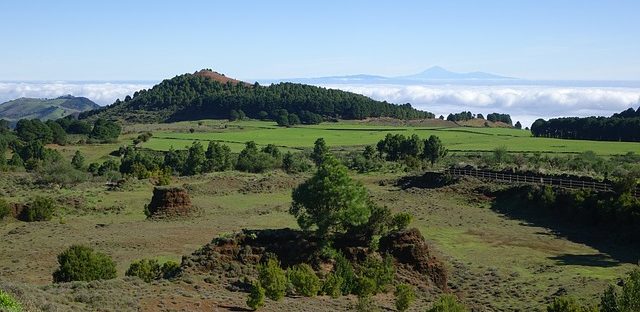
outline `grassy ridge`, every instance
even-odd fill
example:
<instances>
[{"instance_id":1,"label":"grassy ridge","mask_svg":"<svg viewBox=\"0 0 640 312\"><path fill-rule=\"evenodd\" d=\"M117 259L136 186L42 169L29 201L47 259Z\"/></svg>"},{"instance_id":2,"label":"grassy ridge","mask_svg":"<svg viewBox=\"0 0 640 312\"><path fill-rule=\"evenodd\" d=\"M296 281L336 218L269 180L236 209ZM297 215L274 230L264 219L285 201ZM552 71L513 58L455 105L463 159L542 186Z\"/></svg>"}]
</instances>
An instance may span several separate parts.
<instances>
[{"instance_id":1,"label":"grassy ridge","mask_svg":"<svg viewBox=\"0 0 640 312\"><path fill-rule=\"evenodd\" d=\"M244 142L253 140L260 145L273 144L294 149L313 147L314 140L322 136L329 146L337 147L356 146L375 144L388 133L415 134L425 138L432 134L440 137L450 150L456 152L491 151L498 147L505 147L512 152L578 153L591 150L600 155L609 155L624 154L631 151L640 152L640 143L570 140L532 137L528 131L503 128L474 128L400 127L367 125L345 122L287 128L278 127L272 122L248 121L228 123L218 121L213 123L219 125L218 130L207 127L201 131L198 127L195 133L170 131L162 131L154 133L154 137L142 146L156 150L167 150L172 146L176 149L181 149L197 140L204 141L211 140L225 142L235 151L242 150ZM183 124L188 127L188 123Z\"/></svg>"}]
</instances>

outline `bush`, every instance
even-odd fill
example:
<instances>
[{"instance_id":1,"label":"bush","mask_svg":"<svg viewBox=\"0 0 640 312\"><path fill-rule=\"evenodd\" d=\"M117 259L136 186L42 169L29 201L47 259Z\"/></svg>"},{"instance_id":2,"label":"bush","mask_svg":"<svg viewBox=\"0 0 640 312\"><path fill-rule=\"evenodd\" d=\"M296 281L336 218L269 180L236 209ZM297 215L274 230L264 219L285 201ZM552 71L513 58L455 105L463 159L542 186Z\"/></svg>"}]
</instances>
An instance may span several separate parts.
<instances>
[{"instance_id":1,"label":"bush","mask_svg":"<svg viewBox=\"0 0 640 312\"><path fill-rule=\"evenodd\" d=\"M22 306L14 297L7 293L1 290L0 291L0 311L15 312L19 312L23 310Z\"/></svg>"},{"instance_id":2,"label":"bush","mask_svg":"<svg viewBox=\"0 0 640 312\"><path fill-rule=\"evenodd\" d=\"M393 280L395 269L393 263L393 258L386 254L383 259L378 259L373 256L369 256L359 268L358 276L359 276L357 284L357 295L365 295L369 292L372 294L383 291ZM371 290L370 287L374 287Z\"/></svg>"},{"instance_id":3,"label":"bush","mask_svg":"<svg viewBox=\"0 0 640 312\"><path fill-rule=\"evenodd\" d=\"M54 282L89 281L107 279L112 279L116 277L116 263L107 255L102 253L96 252L91 248L79 245L74 245L59 255L58 256L59 269L54 272L53 276Z\"/></svg>"},{"instance_id":4,"label":"bush","mask_svg":"<svg viewBox=\"0 0 640 312\"><path fill-rule=\"evenodd\" d=\"M163 278L169 279L176 276L180 269L179 263L172 261L168 261L161 266L158 260L152 259L142 259L137 261L132 262L129 268L124 275L129 276L133 276L138 277L146 282L150 282L153 280L157 280Z\"/></svg>"},{"instance_id":5,"label":"bush","mask_svg":"<svg viewBox=\"0 0 640 312\"><path fill-rule=\"evenodd\" d=\"M72 186L86 181L88 177L86 173L77 169L73 165L63 161L57 161L52 163L43 163L39 170L38 170L40 182L65 186Z\"/></svg>"},{"instance_id":6,"label":"bush","mask_svg":"<svg viewBox=\"0 0 640 312\"><path fill-rule=\"evenodd\" d=\"M287 271L289 280L293 286L296 293L307 297L311 297L316 296L320 289L320 280L316 275L314 270L307 264L303 263L294 266Z\"/></svg>"},{"instance_id":7,"label":"bush","mask_svg":"<svg viewBox=\"0 0 640 312\"><path fill-rule=\"evenodd\" d=\"M85 158L80 151L76 151L71 161L71 165L76 169L80 170L84 168Z\"/></svg>"},{"instance_id":8,"label":"bush","mask_svg":"<svg viewBox=\"0 0 640 312\"><path fill-rule=\"evenodd\" d=\"M640 269L635 269L629 273L628 277L624 279L624 282L620 293L617 292L615 288L611 286L606 290L601 298L600 309L603 312L625 312L638 311L640 308Z\"/></svg>"},{"instance_id":9,"label":"bush","mask_svg":"<svg viewBox=\"0 0 640 312\"><path fill-rule=\"evenodd\" d=\"M335 258L335 262L334 271L336 275L341 281L340 290L341 294L351 294L355 287L356 277L352 264L342 254L338 254Z\"/></svg>"},{"instance_id":10,"label":"bush","mask_svg":"<svg viewBox=\"0 0 640 312\"><path fill-rule=\"evenodd\" d=\"M273 300L277 301L281 300L284 296L286 291L287 285L287 277L285 272L280 266L280 262L274 259L269 259L266 264L261 264L258 268L259 275L259 279L260 283L265 290L265 295L269 298Z\"/></svg>"},{"instance_id":11,"label":"bush","mask_svg":"<svg viewBox=\"0 0 640 312\"><path fill-rule=\"evenodd\" d=\"M392 225L392 229L393 228L399 231L406 229L408 226L412 221L413 217L411 214L402 212L394 215L393 216L391 221Z\"/></svg>"},{"instance_id":12,"label":"bush","mask_svg":"<svg viewBox=\"0 0 640 312\"><path fill-rule=\"evenodd\" d=\"M306 172L310 170L313 166L312 162L301 153L294 153L288 152L284 154L282 161L282 167L284 171L291 174L296 173Z\"/></svg>"},{"instance_id":13,"label":"bush","mask_svg":"<svg viewBox=\"0 0 640 312\"><path fill-rule=\"evenodd\" d=\"M450 294L446 294L441 296L433 305L431 309L427 310L429 312L465 312L469 311L464 305L459 302L456 296Z\"/></svg>"},{"instance_id":14,"label":"bush","mask_svg":"<svg viewBox=\"0 0 640 312\"><path fill-rule=\"evenodd\" d=\"M4 199L0 198L0 220L4 219L6 217L11 214L10 208L9 205Z\"/></svg>"},{"instance_id":15,"label":"bush","mask_svg":"<svg viewBox=\"0 0 640 312\"><path fill-rule=\"evenodd\" d=\"M55 210L55 206L53 201L51 199L43 197L36 197L32 202L28 204L22 212L20 218L23 221L29 222L40 221L49 221L52 217Z\"/></svg>"},{"instance_id":16,"label":"bush","mask_svg":"<svg viewBox=\"0 0 640 312\"><path fill-rule=\"evenodd\" d=\"M587 312L592 311L590 308L581 306L574 298L568 297L559 297L555 298L553 303L547 306L546 311L549 312Z\"/></svg>"},{"instance_id":17,"label":"bush","mask_svg":"<svg viewBox=\"0 0 640 312\"><path fill-rule=\"evenodd\" d=\"M355 311L362 312L376 312L380 310L377 306L373 300L371 296L359 296L355 307Z\"/></svg>"},{"instance_id":18,"label":"bush","mask_svg":"<svg viewBox=\"0 0 640 312\"><path fill-rule=\"evenodd\" d=\"M396 298L395 303L396 309L401 312L406 311L415 299L415 292L414 288L410 285L406 284L401 284L396 287L396 290L394 294Z\"/></svg>"},{"instance_id":19,"label":"bush","mask_svg":"<svg viewBox=\"0 0 640 312\"><path fill-rule=\"evenodd\" d=\"M257 282L252 283L250 293L246 303L251 309L255 310L263 306L264 305L265 291L265 290L261 285L259 281L255 281Z\"/></svg>"},{"instance_id":20,"label":"bush","mask_svg":"<svg viewBox=\"0 0 640 312\"><path fill-rule=\"evenodd\" d=\"M322 293L330 296L333 298L337 298L343 294L342 289L344 281L338 274L334 272L327 275L323 283L322 288Z\"/></svg>"}]
</instances>

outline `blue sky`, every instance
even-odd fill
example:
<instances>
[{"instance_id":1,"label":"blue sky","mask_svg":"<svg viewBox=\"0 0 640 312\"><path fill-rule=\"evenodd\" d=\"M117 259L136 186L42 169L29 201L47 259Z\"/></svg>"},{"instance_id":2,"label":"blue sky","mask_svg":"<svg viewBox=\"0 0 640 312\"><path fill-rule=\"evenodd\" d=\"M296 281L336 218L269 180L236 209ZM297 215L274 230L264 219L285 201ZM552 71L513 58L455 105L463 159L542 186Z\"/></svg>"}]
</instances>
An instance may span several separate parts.
<instances>
[{"instance_id":1,"label":"blue sky","mask_svg":"<svg viewBox=\"0 0 640 312\"><path fill-rule=\"evenodd\" d=\"M640 26L638 22L640 1L573 1L569 0L503 1L187 1L19 1L3 0L0 4L0 80L156 80L203 68L212 68L231 76L245 79L319 76L364 73L388 75L402 75L418 72L435 64L455 71L484 71L528 79L573 79L640 80Z\"/></svg>"}]
</instances>

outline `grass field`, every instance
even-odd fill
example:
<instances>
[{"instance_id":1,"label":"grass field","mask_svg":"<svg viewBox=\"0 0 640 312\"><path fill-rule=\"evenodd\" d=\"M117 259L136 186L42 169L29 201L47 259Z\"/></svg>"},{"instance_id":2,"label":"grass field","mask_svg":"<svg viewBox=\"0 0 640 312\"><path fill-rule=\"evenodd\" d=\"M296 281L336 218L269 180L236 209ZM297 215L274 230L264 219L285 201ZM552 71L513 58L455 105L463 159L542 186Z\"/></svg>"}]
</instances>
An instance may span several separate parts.
<instances>
[{"instance_id":1,"label":"grass field","mask_svg":"<svg viewBox=\"0 0 640 312\"><path fill-rule=\"evenodd\" d=\"M450 151L459 152L491 151L498 147L504 147L511 152L578 153L591 150L600 155L609 155L624 154L628 152L640 152L640 143L569 140L531 137L529 131L503 128L473 128L463 127L447 128L425 127L403 127L364 125L352 122L325 123L318 125L287 128L278 127L272 122L250 121L235 122L217 121L210 121L202 126L186 123L175 125L171 132L159 130L149 142L144 143L143 147L156 150L183 149L194 141L219 141L229 145L234 152L240 151L246 141L254 141L259 145L273 144L292 149L299 149L312 147L315 140L320 137L324 138L329 146L335 147L361 146L375 144L388 133L409 135L416 134L423 138L437 134ZM187 131L190 126L194 126L194 134Z\"/></svg>"}]
</instances>

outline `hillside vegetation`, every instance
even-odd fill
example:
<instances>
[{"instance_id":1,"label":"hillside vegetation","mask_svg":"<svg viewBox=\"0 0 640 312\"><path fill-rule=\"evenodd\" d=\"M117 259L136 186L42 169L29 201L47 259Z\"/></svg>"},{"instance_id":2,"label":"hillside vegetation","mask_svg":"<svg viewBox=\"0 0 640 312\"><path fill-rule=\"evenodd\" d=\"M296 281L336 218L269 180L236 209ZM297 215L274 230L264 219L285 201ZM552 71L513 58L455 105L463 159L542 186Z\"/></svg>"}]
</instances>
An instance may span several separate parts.
<instances>
[{"instance_id":1,"label":"hillside vegetation","mask_svg":"<svg viewBox=\"0 0 640 312\"><path fill-rule=\"evenodd\" d=\"M124 101L117 100L114 104L100 110L83 114L81 118L91 117L96 115L113 119L121 119L131 122L159 122L210 119L241 119L245 117L276 120L286 119L285 125L300 123L307 124L315 124L328 119L363 119L369 117L392 117L402 119L422 119L435 117L432 113L416 110L410 104L398 105L373 100L367 97L353 93L301 84L285 83L264 86L241 83L214 72L201 71L194 74L184 74L164 81L150 89L137 92L131 97L127 96Z\"/></svg>"},{"instance_id":2,"label":"hillside vegetation","mask_svg":"<svg viewBox=\"0 0 640 312\"><path fill-rule=\"evenodd\" d=\"M51 99L25 98L21 98L0 104L0 119L4 119L14 123L21 119L36 119L45 120L56 119L70 115L99 108L100 106L85 97L76 97L69 95Z\"/></svg>"}]
</instances>

